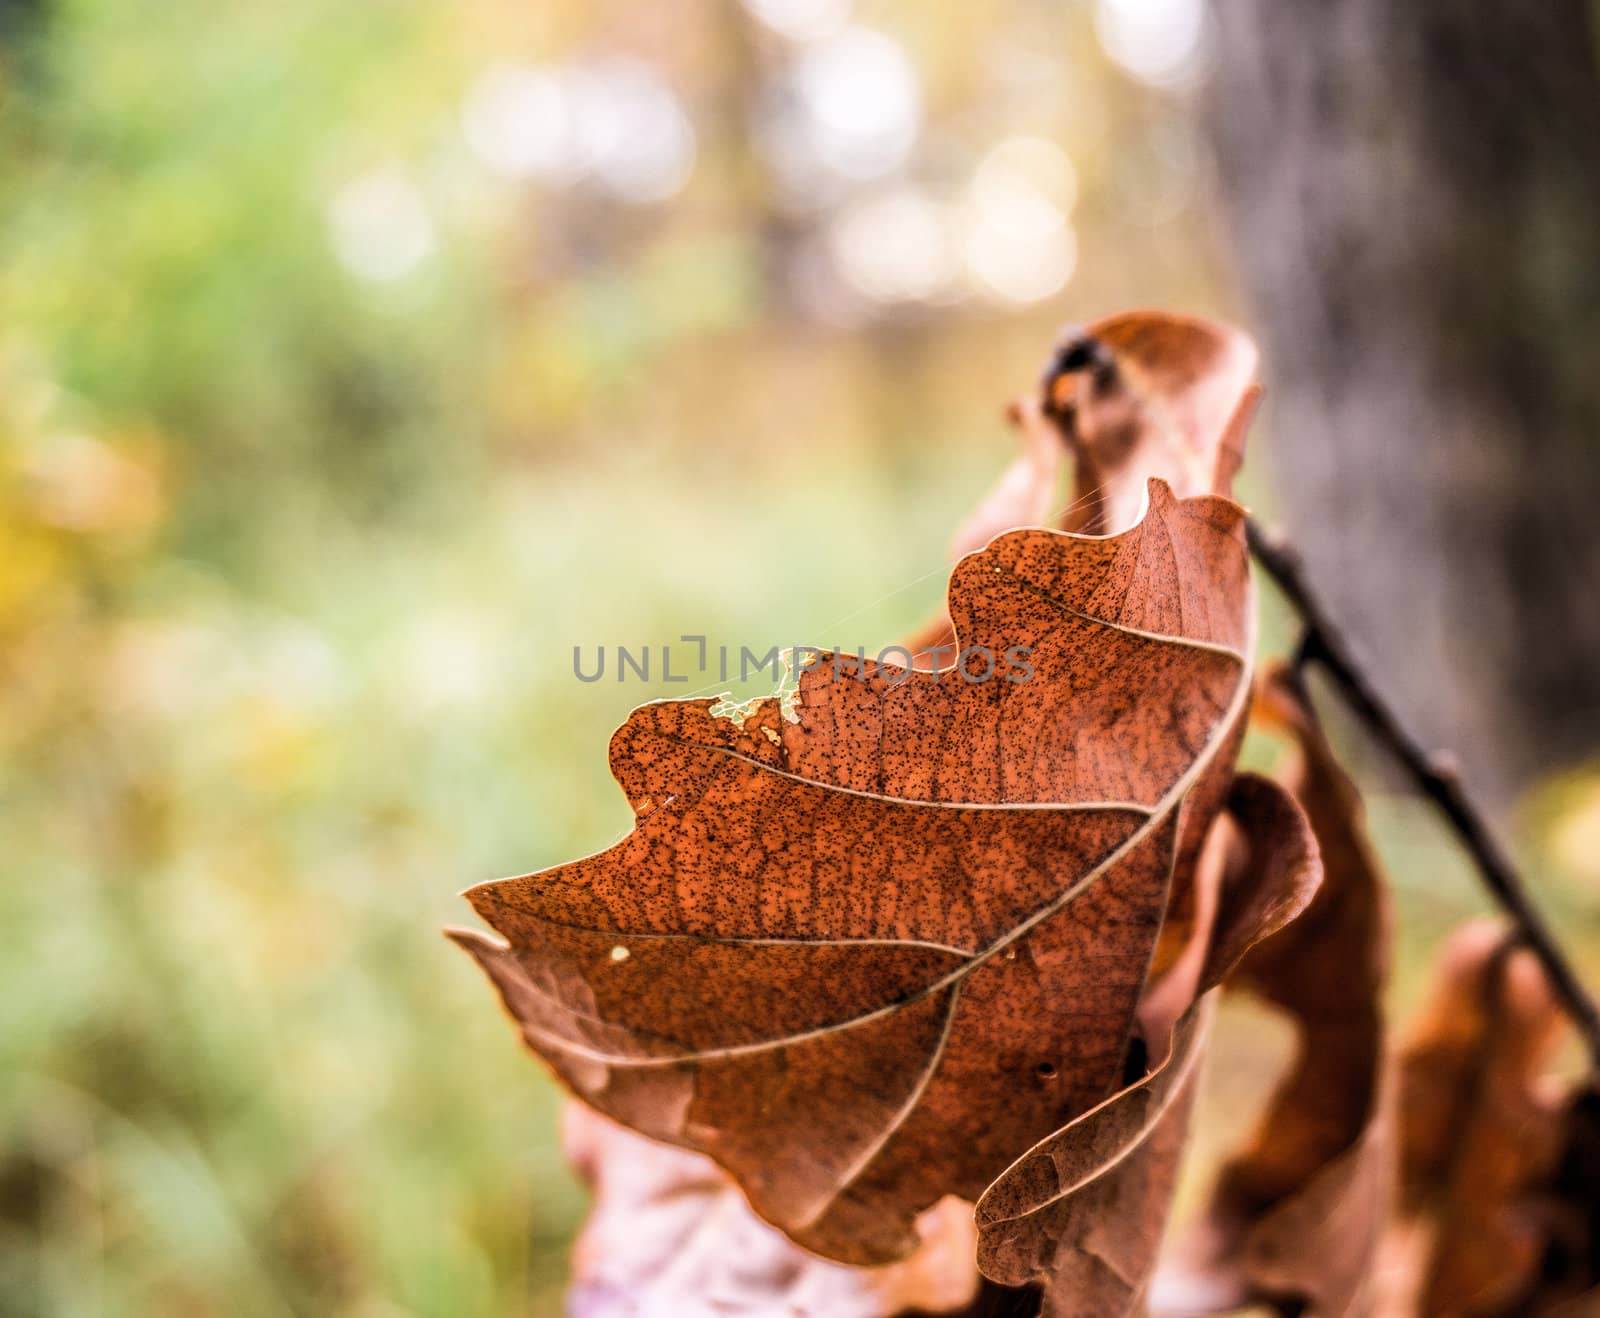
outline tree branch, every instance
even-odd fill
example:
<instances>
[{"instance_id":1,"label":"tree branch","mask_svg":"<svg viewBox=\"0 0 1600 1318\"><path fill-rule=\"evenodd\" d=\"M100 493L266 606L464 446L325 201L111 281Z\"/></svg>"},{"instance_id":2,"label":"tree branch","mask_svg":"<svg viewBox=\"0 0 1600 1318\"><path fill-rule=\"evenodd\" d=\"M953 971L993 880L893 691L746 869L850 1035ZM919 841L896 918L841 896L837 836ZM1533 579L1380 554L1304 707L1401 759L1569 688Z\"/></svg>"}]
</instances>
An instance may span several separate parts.
<instances>
[{"instance_id":1,"label":"tree branch","mask_svg":"<svg viewBox=\"0 0 1600 1318\"><path fill-rule=\"evenodd\" d=\"M1301 617L1305 630L1296 656L1297 664L1317 663L1329 674L1350 706L1378 742L1390 752L1449 823L1496 901L1515 923L1519 939L1536 956L1587 1045L1593 1065L1600 1070L1600 1012L1530 897L1519 871L1462 784L1455 767L1442 756L1426 752L1385 701L1355 659L1344 636L1306 580L1298 553L1249 518L1245 524L1250 551Z\"/></svg>"}]
</instances>

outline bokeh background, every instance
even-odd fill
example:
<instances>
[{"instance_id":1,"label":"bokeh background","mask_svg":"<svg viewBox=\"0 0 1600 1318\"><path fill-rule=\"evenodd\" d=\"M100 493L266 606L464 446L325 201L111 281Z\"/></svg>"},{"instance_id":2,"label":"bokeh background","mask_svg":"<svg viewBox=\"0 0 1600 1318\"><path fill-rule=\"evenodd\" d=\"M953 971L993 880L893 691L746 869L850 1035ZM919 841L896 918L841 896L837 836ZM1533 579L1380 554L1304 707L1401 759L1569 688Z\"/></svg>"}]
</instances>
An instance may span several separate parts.
<instances>
[{"instance_id":1,"label":"bokeh background","mask_svg":"<svg viewBox=\"0 0 1600 1318\"><path fill-rule=\"evenodd\" d=\"M435 1315L554 1313L583 1191L560 1164L553 1085L521 1051L480 975L436 930L468 915L459 888L598 850L629 822L604 763L607 736L633 704L684 687L573 679L573 647L660 645L692 632L718 643L884 645L924 619L941 597L948 533L1011 451L1000 405L1032 381L1060 324L1137 304L1159 304L1260 322L1216 118L1233 38L1200 0L925 5L906 0L504 4L4 0L0 29L0 1314ZM1580 745L1525 762L1494 794L1548 905L1590 969L1600 921L1600 793ZM1424 811L1368 764L1373 813L1403 908L1397 1000L1413 995L1428 945L1480 901L1469 872ZM1243 1127L1287 1041L1274 1021L1240 1007L1222 1036L1201 1121L1208 1145ZM1269 411L1244 493L1280 512L1299 470ZM1289 639L1274 611L1267 645Z\"/></svg>"}]
</instances>

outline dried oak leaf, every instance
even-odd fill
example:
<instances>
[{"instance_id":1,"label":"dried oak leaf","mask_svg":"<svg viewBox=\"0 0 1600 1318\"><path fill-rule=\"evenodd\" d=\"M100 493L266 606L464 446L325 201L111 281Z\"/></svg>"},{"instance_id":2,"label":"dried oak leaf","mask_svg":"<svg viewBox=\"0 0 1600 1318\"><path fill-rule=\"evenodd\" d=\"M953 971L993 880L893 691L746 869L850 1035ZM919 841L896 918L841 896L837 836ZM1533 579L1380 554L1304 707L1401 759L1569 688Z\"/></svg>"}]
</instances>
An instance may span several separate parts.
<instances>
[{"instance_id":1,"label":"dried oak leaf","mask_svg":"<svg viewBox=\"0 0 1600 1318\"><path fill-rule=\"evenodd\" d=\"M1318 842L1325 877L1319 892L1301 918L1249 951L1230 982L1289 1014L1298 1033L1295 1055L1247 1146L1222 1165L1205 1215L1177 1244L1153 1291L1154 1308L1169 1313L1220 1312L1255 1301L1311 1317L1369 1312L1382 1228L1388 1211L1392 1179L1391 1120L1386 1111L1381 996L1391 952L1385 879L1366 834L1360 794L1340 766L1290 669L1274 664L1260 678L1255 714L1259 723L1288 733L1295 743L1295 756L1280 774L1284 786L1303 807Z\"/></svg>"},{"instance_id":2,"label":"dried oak leaf","mask_svg":"<svg viewBox=\"0 0 1600 1318\"><path fill-rule=\"evenodd\" d=\"M1068 439L1074 459L1074 497L1062 529L1099 533L1122 529L1138 517L1143 479L1152 474L1164 476L1180 493L1227 492L1243 458L1244 433L1260 391L1253 385L1259 355L1249 338L1228 327L1190 317L1134 311L1114 316L1062 337L1048 379L1047 412Z\"/></svg>"},{"instance_id":3,"label":"dried oak leaf","mask_svg":"<svg viewBox=\"0 0 1600 1318\"><path fill-rule=\"evenodd\" d=\"M1118 536L1099 538L1028 529L1005 534L956 565L947 598L959 643L1001 655L1027 646L1032 680L971 682L954 666L923 674L825 655L801 675L798 692L731 712L709 701L660 702L637 709L612 740L612 769L636 810L636 828L616 846L586 860L471 890L474 907L503 937L456 932L498 985L527 1042L592 1106L645 1134L706 1153L732 1173L758 1213L813 1250L848 1263L883 1264L914 1250L916 1215L947 1193L972 1200L1027 1147L1099 1101L1115 1086L1181 845L1196 850L1226 786L1247 700L1254 617L1240 509L1221 497L1182 498L1152 479L1144 518Z\"/></svg>"},{"instance_id":4,"label":"dried oak leaf","mask_svg":"<svg viewBox=\"0 0 1600 1318\"><path fill-rule=\"evenodd\" d=\"M1211 321L1169 313L1138 311L1107 317L1081 330L1068 330L1058 343L1046 382L1048 398L1032 392L1009 403L1006 416L1022 437L1022 450L959 527L951 542L952 559L977 551L1005 530L1046 525L1090 535L1126 530L1141 517L1148 477L1162 477L1179 497L1228 493L1242 459L1245 431L1260 391L1253 383L1259 355L1252 341L1239 331ZM954 640L947 615L907 642L914 652ZM1061 472L1070 465L1071 501L1057 506Z\"/></svg>"},{"instance_id":5,"label":"dried oak leaf","mask_svg":"<svg viewBox=\"0 0 1600 1318\"><path fill-rule=\"evenodd\" d=\"M835 675L828 661L803 674L793 723L773 697L738 720L714 715L709 700L641 706L612 740L612 768L638 814L634 831L605 853L563 867L472 889L473 906L507 941L458 933L494 979L527 1040L583 1099L642 1133L702 1150L731 1171L761 1215L819 1253L858 1264L890 1262L915 1247L914 1216L947 1192L973 1199L1025 1148L1102 1098L1114 1083L1166 901L1177 839L1191 818L1189 795L1233 736L1246 702L1252 609L1239 509L1220 499L1179 500L1153 480L1147 517L1125 535L1101 541L1036 530L1010 533L958 564L950 586L951 612L964 645L1032 648L1033 681L969 683L953 668L921 675L867 665Z\"/></svg>"},{"instance_id":6,"label":"dried oak leaf","mask_svg":"<svg viewBox=\"0 0 1600 1318\"><path fill-rule=\"evenodd\" d=\"M759 1214L814 1251L852 1264L886 1264L916 1249L916 1216L947 1193L972 1200L1027 1147L1104 1098L1114 1088L1179 857L1194 854L1226 787L1247 701L1254 618L1240 509L1221 497L1178 498L1164 480L1150 480L1144 518L1112 538L1014 530L956 565L947 598L960 645L1028 652L1032 680L972 682L955 666L918 674L826 654L799 677L798 692L733 710L709 701L660 702L637 709L612 739L611 766L637 812L634 831L607 851L569 865L472 889L473 906L503 937L454 931L492 977L528 1043L593 1107L642 1133L707 1154L732 1174Z\"/></svg>"},{"instance_id":7,"label":"dried oak leaf","mask_svg":"<svg viewBox=\"0 0 1600 1318\"><path fill-rule=\"evenodd\" d=\"M1144 1037L1161 1040L1148 1074L1035 1146L993 1184L976 1205L979 1265L989 1277L1014 1286L1035 1278L1044 1281L1043 1313L1053 1318L1110 1318L1142 1308L1167 1216L1210 1014L1211 990L1229 976L1251 947L1292 922L1310 904L1322 876L1316 843L1302 811L1274 782L1244 773L1233 782L1226 813L1206 850L1196 884L1198 917L1186 952L1140 1006Z\"/></svg>"},{"instance_id":8,"label":"dried oak leaf","mask_svg":"<svg viewBox=\"0 0 1600 1318\"><path fill-rule=\"evenodd\" d=\"M1399 1059L1402 1192L1409 1219L1401 1238L1416 1294L1394 1300L1392 1311L1497 1318L1544 1311L1542 1267L1555 1233L1566 1228L1556 1187L1564 1144L1570 1148L1584 1104L1567 1101L1546 1071L1564 1022L1539 965L1529 952L1516 949L1496 922L1481 919L1459 929L1438 955L1433 986ZM1576 1202L1592 1219L1596 1189L1590 1183Z\"/></svg>"}]
</instances>

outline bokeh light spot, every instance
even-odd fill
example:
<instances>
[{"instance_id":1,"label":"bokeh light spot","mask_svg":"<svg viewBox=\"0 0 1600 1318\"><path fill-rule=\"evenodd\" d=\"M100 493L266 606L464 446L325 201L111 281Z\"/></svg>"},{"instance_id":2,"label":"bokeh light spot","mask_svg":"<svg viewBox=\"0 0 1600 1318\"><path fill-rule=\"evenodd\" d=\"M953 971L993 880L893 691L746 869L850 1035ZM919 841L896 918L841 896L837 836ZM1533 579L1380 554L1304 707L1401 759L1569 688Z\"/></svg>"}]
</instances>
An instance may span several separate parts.
<instances>
[{"instance_id":1,"label":"bokeh light spot","mask_svg":"<svg viewBox=\"0 0 1600 1318\"><path fill-rule=\"evenodd\" d=\"M380 166L347 182L329 201L326 217L334 252L346 269L359 277L378 282L394 281L412 272L436 247L435 226L422 192L406 172L394 165Z\"/></svg>"},{"instance_id":2,"label":"bokeh light spot","mask_svg":"<svg viewBox=\"0 0 1600 1318\"><path fill-rule=\"evenodd\" d=\"M1207 15L1204 0L1098 0L1095 13L1097 34L1107 55L1125 70L1145 83L1160 87L1180 86L1193 80L1204 63Z\"/></svg>"}]
</instances>

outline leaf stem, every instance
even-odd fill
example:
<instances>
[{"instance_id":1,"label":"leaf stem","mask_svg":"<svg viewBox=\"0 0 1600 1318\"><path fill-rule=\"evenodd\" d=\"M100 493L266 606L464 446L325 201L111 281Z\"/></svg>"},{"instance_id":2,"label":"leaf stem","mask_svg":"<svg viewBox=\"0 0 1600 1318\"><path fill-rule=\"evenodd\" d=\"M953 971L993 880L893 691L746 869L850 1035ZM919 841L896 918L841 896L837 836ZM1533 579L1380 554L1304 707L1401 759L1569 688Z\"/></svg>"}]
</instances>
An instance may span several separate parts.
<instances>
[{"instance_id":1,"label":"leaf stem","mask_svg":"<svg viewBox=\"0 0 1600 1318\"><path fill-rule=\"evenodd\" d=\"M1245 525L1250 551L1298 613L1305 628L1296 656L1297 666L1317 662L1333 680L1344 698L1372 735L1397 760L1450 825L1496 901L1516 925L1518 938L1537 958L1585 1042L1596 1070L1600 1068L1600 1012L1530 896L1521 874L1462 783L1458 772L1447 756L1428 753L1403 724L1354 657L1344 635L1307 581L1299 553L1250 517Z\"/></svg>"}]
</instances>

